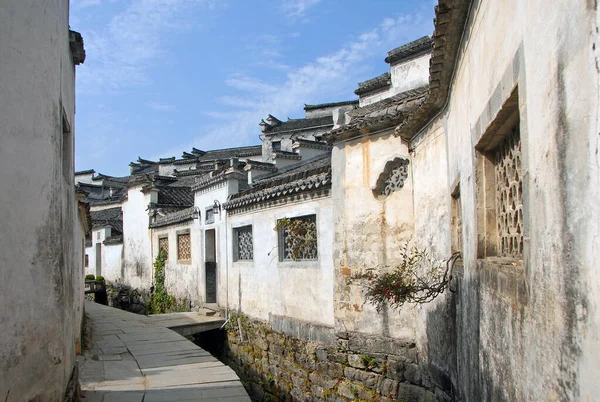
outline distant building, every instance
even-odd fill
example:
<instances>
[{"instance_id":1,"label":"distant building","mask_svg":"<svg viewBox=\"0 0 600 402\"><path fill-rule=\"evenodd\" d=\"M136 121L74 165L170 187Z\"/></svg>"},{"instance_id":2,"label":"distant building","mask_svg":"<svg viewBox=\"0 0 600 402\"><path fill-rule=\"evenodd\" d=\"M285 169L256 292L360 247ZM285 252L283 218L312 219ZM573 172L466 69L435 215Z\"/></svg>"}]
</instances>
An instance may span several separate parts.
<instances>
[{"instance_id":1,"label":"distant building","mask_svg":"<svg viewBox=\"0 0 600 402\"><path fill-rule=\"evenodd\" d=\"M0 399L8 401L54 401L73 400L77 385L76 353L80 346L83 292L84 234L90 229L88 208L80 191L76 196L73 173L75 67L86 59L80 33L69 30L69 2L65 0L46 2L23 0L7 0L2 2L0 17L0 146L0 201L3 228L0 243Z\"/></svg>"}]
</instances>

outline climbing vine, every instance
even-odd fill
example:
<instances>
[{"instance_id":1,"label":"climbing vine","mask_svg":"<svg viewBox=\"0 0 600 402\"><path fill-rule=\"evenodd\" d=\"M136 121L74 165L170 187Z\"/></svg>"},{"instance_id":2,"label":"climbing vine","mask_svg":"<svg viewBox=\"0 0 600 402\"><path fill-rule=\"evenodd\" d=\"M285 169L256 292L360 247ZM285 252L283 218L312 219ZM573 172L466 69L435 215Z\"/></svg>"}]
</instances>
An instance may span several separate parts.
<instances>
[{"instance_id":1,"label":"climbing vine","mask_svg":"<svg viewBox=\"0 0 600 402\"><path fill-rule=\"evenodd\" d=\"M158 254L154 263L154 275L153 292L151 297L150 312L153 314L161 314L166 312L176 305L176 299L168 294L165 285L165 267L167 255L164 249L160 249Z\"/></svg>"},{"instance_id":2,"label":"climbing vine","mask_svg":"<svg viewBox=\"0 0 600 402\"><path fill-rule=\"evenodd\" d=\"M317 233L316 222L312 219L292 218L283 218L278 220L274 230L284 232L283 238L285 249L279 252L288 252L289 257L296 261L302 259L311 259L316 258L317 242Z\"/></svg>"},{"instance_id":3,"label":"climbing vine","mask_svg":"<svg viewBox=\"0 0 600 402\"><path fill-rule=\"evenodd\" d=\"M352 277L353 280L360 280L362 285L366 288L365 301L375 306L376 310L380 312L386 304L393 308L398 308L406 303L414 303L421 304L430 302L445 291L452 277L451 270L455 260L461 256L456 252L445 264L431 257L427 251L407 242L402 248L400 254L401 260L399 265L392 272L377 273L374 268L368 269L363 273Z\"/></svg>"}]
</instances>

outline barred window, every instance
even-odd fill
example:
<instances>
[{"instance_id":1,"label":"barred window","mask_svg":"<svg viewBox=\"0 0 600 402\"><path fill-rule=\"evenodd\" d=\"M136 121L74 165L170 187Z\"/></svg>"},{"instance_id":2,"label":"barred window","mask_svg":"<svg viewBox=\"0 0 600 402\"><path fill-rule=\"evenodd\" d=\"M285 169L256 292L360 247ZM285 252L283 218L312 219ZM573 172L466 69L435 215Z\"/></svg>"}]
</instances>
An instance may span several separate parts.
<instances>
[{"instance_id":1,"label":"barred window","mask_svg":"<svg viewBox=\"0 0 600 402\"><path fill-rule=\"evenodd\" d=\"M178 253L178 260L191 260L191 244L190 233L183 234L179 234L177 237Z\"/></svg>"},{"instance_id":2,"label":"barred window","mask_svg":"<svg viewBox=\"0 0 600 402\"><path fill-rule=\"evenodd\" d=\"M253 239L252 226L246 226L244 227L236 228L232 231L234 232L233 237L234 242L233 247L233 261L244 260L253 260Z\"/></svg>"},{"instance_id":3,"label":"barred window","mask_svg":"<svg viewBox=\"0 0 600 402\"><path fill-rule=\"evenodd\" d=\"M287 218L288 224L280 227L278 232L279 238L279 257L280 261L302 260L318 260L316 214L292 218Z\"/></svg>"},{"instance_id":4,"label":"barred window","mask_svg":"<svg viewBox=\"0 0 600 402\"><path fill-rule=\"evenodd\" d=\"M159 251L163 249L165 253L168 260L169 250L169 244L168 237L161 237L163 238L159 238Z\"/></svg>"}]
</instances>

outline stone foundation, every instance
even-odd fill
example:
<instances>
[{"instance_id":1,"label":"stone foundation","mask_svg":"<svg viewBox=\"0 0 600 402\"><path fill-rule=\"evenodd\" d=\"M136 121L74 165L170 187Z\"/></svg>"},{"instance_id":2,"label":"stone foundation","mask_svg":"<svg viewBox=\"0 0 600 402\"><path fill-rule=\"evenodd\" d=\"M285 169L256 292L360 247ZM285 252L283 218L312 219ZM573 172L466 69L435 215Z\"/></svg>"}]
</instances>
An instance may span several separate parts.
<instances>
[{"instance_id":1,"label":"stone foundation","mask_svg":"<svg viewBox=\"0 0 600 402\"><path fill-rule=\"evenodd\" d=\"M272 325L240 315L232 315L227 328L222 358L240 375L253 399L257 401L394 401L398 400L427 402L440 400L447 401L451 400L441 389L437 389L423 372L419 363L419 353L414 343L389 338L368 336L356 333L337 333L331 342L322 342L300 338L273 329ZM304 337L302 331L297 331L298 336Z\"/></svg>"},{"instance_id":2,"label":"stone foundation","mask_svg":"<svg viewBox=\"0 0 600 402\"><path fill-rule=\"evenodd\" d=\"M108 300L108 306L124 310L130 312L145 315L149 313L150 300L151 296L150 292L133 288L127 285L115 282L107 282L106 285Z\"/></svg>"}]
</instances>

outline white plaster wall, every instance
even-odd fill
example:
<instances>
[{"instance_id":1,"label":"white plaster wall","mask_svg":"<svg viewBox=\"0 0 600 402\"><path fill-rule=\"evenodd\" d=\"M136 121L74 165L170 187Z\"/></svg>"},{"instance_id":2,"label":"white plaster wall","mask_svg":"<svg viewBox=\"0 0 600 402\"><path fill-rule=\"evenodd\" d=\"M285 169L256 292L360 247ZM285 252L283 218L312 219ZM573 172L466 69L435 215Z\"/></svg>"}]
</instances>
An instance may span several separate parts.
<instances>
[{"instance_id":1,"label":"white plaster wall","mask_svg":"<svg viewBox=\"0 0 600 402\"><path fill-rule=\"evenodd\" d=\"M486 0L473 9L452 87L449 105L436 124L444 125L448 151L448 177L437 177L441 187L446 181L446 200L450 201L450 184L459 181L463 215L463 243L464 275L460 287L461 302L458 306L458 377L463 400L592 400L600 391L597 374L600 370L600 279L597 274L599 216L598 197L598 79L596 42L598 15L595 4L582 2L505 1L497 2ZM497 290L496 285L480 275L477 260L477 192L475 168L477 155L473 148L514 85L518 85L526 216L524 266L525 292L520 291L518 301ZM427 238L432 236L435 230L416 218L417 231ZM445 228L442 235L447 239L435 242L442 248L447 248L449 233ZM442 212L441 205L430 205L423 213ZM430 127L427 136L436 137L438 132ZM419 193L427 194L427 189L415 189L415 199ZM436 305L426 307L435 313ZM431 159L439 153L432 149ZM422 332L432 329L423 326Z\"/></svg>"},{"instance_id":2,"label":"white plaster wall","mask_svg":"<svg viewBox=\"0 0 600 402\"><path fill-rule=\"evenodd\" d=\"M168 237L169 248L168 257L165 270L165 285L169 294L179 299L187 299L191 304L192 308L196 309L204 304L204 293L200 294L201 284L201 276L203 264L201 260L202 256L203 242L202 234L198 220L195 220L172 225L166 227L153 229L152 233L153 245L153 260L157 258L159 247L158 246L159 238ZM178 260L177 236L179 232L185 231L189 229L191 244L191 260L188 262L183 262Z\"/></svg>"},{"instance_id":3,"label":"white plaster wall","mask_svg":"<svg viewBox=\"0 0 600 402\"><path fill-rule=\"evenodd\" d=\"M392 65L391 68L392 88L389 95L392 96L405 91L428 85L429 81L429 62L431 57L431 53L427 53L412 59Z\"/></svg>"},{"instance_id":4,"label":"white plaster wall","mask_svg":"<svg viewBox=\"0 0 600 402\"><path fill-rule=\"evenodd\" d=\"M122 258L123 248L122 244L117 244L107 245L103 244L102 268L102 274L106 280L113 281L122 281Z\"/></svg>"},{"instance_id":5,"label":"white plaster wall","mask_svg":"<svg viewBox=\"0 0 600 402\"><path fill-rule=\"evenodd\" d=\"M334 251L335 281L335 309L336 327L340 329L412 340L415 334L415 309L408 306L397 311L386 309L379 314L371 304L364 304L363 290L358 283L350 281L350 276L366 272L366 269L391 270L400 262L400 249L413 234L414 223L413 214L413 174L409 175L402 189L393 193L383 200L372 191L387 162L397 157L412 159L408 152L407 144L392 135L391 131L366 139L346 142L343 147L339 144L335 144L332 155L332 176L335 235Z\"/></svg>"},{"instance_id":6,"label":"white plaster wall","mask_svg":"<svg viewBox=\"0 0 600 402\"><path fill-rule=\"evenodd\" d=\"M153 269L152 262L152 257L153 253L149 226L149 217L146 210L152 195L141 193L141 185L129 188L127 200L123 202L123 232L125 233L123 245L123 265L124 275L123 282L133 287L148 290L152 284Z\"/></svg>"},{"instance_id":7,"label":"white plaster wall","mask_svg":"<svg viewBox=\"0 0 600 402\"><path fill-rule=\"evenodd\" d=\"M389 88L385 90L381 90L364 95L360 97L359 103L359 107L363 107L390 97L394 95L393 91Z\"/></svg>"},{"instance_id":8,"label":"white plaster wall","mask_svg":"<svg viewBox=\"0 0 600 402\"><path fill-rule=\"evenodd\" d=\"M168 176L174 175L173 174L175 169L176 169L175 165L171 164L159 164L159 175Z\"/></svg>"},{"instance_id":9,"label":"white plaster wall","mask_svg":"<svg viewBox=\"0 0 600 402\"><path fill-rule=\"evenodd\" d=\"M318 149L307 147L300 147L296 149L302 158L302 162L315 157L322 154L330 152L331 151L326 150ZM297 162L301 162L299 161L294 161Z\"/></svg>"},{"instance_id":10,"label":"white plaster wall","mask_svg":"<svg viewBox=\"0 0 600 402\"><path fill-rule=\"evenodd\" d=\"M93 173L87 173L85 174L79 174L75 176L75 179L76 183L96 184L92 179L93 175Z\"/></svg>"},{"instance_id":11,"label":"white plaster wall","mask_svg":"<svg viewBox=\"0 0 600 402\"><path fill-rule=\"evenodd\" d=\"M74 67L69 49L68 0L42 2L30 0L5 0L0 7L0 136L0 170L4 173L0 185L0 197L3 234L0 238L0 275L2 279L0 298L0 398L11 400L62 400L66 385L74 367L78 320L76 316L81 269L75 246L79 242L76 233L76 204L73 183L73 165L68 162L63 173L62 131L61 122L63 108L74 132ZM73 142L67 138L66 157L72 161Z\"/></svg>"},{"instance_id":12,"label":"white plaster wall","mask_svg":"<svg viewBox=\"0 0 600 402\"><path fill-rule=\"evenodd\" d=\"M279 315L329 326L334 326L333 303L333 250L332 199L328 197L317 200L287 204L280 207L260 210L253 212L229 216L227 225L229 237L233 236L232 228L252 225L253 232L254 260L250 262L242 261L230 262L229 273L229 307L260 319L269 320L270 314ZM280 262L277 256L278 246L277 232L273 230L279 218L316 214L318 239L318 261ZM232 261L232 240L228 244L229 261Z\"/></svg>"}]
</instances>

